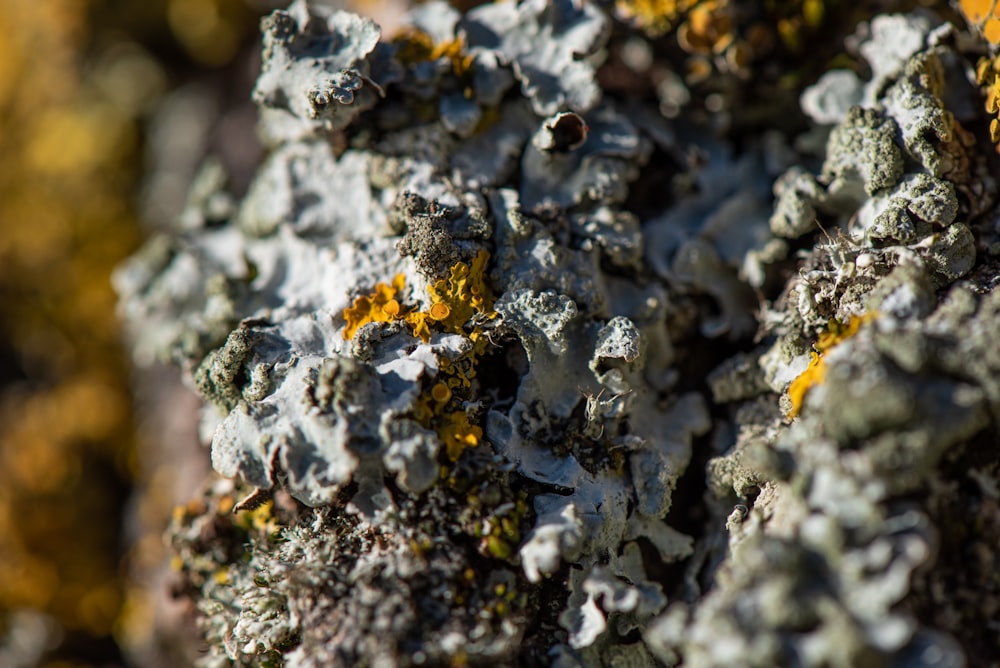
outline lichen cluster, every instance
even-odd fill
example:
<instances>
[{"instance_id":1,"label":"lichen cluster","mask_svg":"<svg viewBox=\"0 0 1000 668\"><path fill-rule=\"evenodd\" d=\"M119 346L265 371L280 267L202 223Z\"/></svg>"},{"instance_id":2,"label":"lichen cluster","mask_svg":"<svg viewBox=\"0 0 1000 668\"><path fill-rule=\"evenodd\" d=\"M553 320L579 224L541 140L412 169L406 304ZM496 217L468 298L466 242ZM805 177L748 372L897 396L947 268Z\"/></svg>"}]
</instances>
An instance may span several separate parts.
<instances>
[{"instance_id":1,"label":"lichen cluster","mask_svg":"<svg viewBox=\"0 0 1000 668\"><path fill-rule=\"evenodd\" d=\"M344 339L352 339L362 325L372 322L391 322L397 319L404 321L411 329L412 335L427 343L432 337L431 327L464 336L472 345L456 359L440 358L440 378L427 393L417 399L414 415L421 426L433 429L444 444L446 453L451 461L457 461L466 447L476 447L484 434L479 426L471 423L465 408L480 357L486 352L489 341L489 330L482 327L498 315L492 309L493 299L485 282L484 271L490 255L480 250L470 264L458 262L449 269L447 276L428 286L430 304L427 310L404 312L394 296L405 289L405 276L398 273L391 286L377 283L374 294L356 298L352 307L344 309L343 316L347 324L343 332Z\"/></svg>"},{"instance_id":2,"label":"lichen cluster","mask_svg":"<svg viewBox=\"0 0 1000 668\"><path fill-rule=\"evenodd\" d=\"M947 462L965 456L983 490L995 489L997 420L1000 416L1000 307L996 187L966 32L925 11L877 16L837 40L854 69L830 71L801 93L801 113L749 90L745 67L801 69L787 61L796 31L821 24L821 3L620 3L613 9L561 0L487 4L462 13L440 2L419 5L398 37L386 39L372 20L298 1L263 20L264 63L254 92L269 153L240 203L227 194L218 168L206 168L181 226L154 239L115 275L138 359L173 359L204 399L203 429L217 473L201 499L179 510L170 531L182 596L192 602L209 648L202 665L628 665L753 666L958 665L985 637L928 610L948 597L938 583L989 586L990 554L963 580L936 558L939 519L960 512L940 496L956 475ZM681 68L697 53L739 63L673 82L669 105L655 68ZM761 50L757 66L735 52L763 18L786 39L786 50ZM737 137L711 111L735 118L737 100L767 121ZM975 498L977 518L992 517L985 490ZM969 529L983 545L996 528ZM684 52L671 61L667 41L676 39ZM630 66L631 86L613 83Z\"/></svg>"}]
</instances>

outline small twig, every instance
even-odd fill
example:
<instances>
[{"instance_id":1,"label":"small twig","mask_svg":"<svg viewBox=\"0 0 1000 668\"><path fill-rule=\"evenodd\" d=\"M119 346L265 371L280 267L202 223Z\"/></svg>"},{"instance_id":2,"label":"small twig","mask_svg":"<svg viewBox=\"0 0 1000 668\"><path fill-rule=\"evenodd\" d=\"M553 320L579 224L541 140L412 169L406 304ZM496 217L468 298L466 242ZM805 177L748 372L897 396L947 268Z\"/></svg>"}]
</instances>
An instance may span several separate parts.
<instances>
[{"instance_id":1,"label":"small twig","mask_svg":"<svg viewBox=\"0 0 1000 668\"><path fill-rule=\"evenodd\" d=\"M251 511L256 509L273 498L273 489L266 489L257 488L243 500L234 505L232 512L235 514L246 510Z\"/></svg>"}]
</instances>

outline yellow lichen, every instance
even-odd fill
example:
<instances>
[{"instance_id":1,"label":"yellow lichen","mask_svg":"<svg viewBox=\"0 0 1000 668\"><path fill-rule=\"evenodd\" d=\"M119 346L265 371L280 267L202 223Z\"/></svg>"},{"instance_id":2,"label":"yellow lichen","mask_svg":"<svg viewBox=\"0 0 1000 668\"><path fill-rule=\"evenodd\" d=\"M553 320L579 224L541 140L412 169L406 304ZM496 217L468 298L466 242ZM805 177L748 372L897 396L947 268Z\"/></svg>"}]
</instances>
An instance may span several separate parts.
<instances>
[{"instance_id":1,"label":"yellow lichen","mask_svg":"<svg viewBox=\"0 0 1000 668\"><path fill-rule=\"evenodd\" d=\"M960 0L959 6L967 21L979 31L988 42L995 45L1000 43L1000 0Z\"/></svg>"},{"instance_id":2,"label":"yellow lichen","mask_svg":"<svg viewBox=\"0 0 1000 668\"><path fill-rule=\"evenodd\" d=\"M471 382L476 376L476 364L478 360L479 351L475 348L465 355L454 361L442 360L441 365L441 370L447 380L446 381L450 388L457 390L467 389L471 386Z\"/></svg>"},{"instance_id":3,"label":"yellow lichen","mask_svg":"<svg viewBox=\"0 0 1000 668\"><path fill-rule=\"evenodd\" d=\"M428 313L431 319L439 321L444 320L450 316L451 310L445 303L434 303L431 307Z\"/></svg>"},{"instance_id":4,"label":"yellow lichen","mask_svg":"<svg viewBox=\"0 0 1000 668\"><path fill-rule=\"evenodd\" d=\"M343 334L345 339L351 339L361 326L369 322L386 322L403 317L414 335L426 342L432 337L431 326L469 338L475 345L457 360L441 359L439 369L440 379L432 387L429 394L419 397L412 408L412 416L423 426L434 430L444 443L449 460L456 461L466 448L477 446L482 436L482 429L470 423L466 411L450 409L454 398L464 401L470 398L463 393L471 389L478 357L485 351L487 339L482 329L474 323L467 332L466 328L474 318L489 320L496 316L492 308L494 299L486 283L485 271L490 255L480 250L470 264L459 262L450 268L449 274L428 287L431 304L427 311L415 311L405 314L396 297L406 287L403 274L396 275L391 285L379 283L371 295L358 297L352 306L343 311L347 325Z\"/></svg>"},{"instance_id":5,"label":"yellow lichen","mask_svg":"<svg viewBox=\"0 0 1000 668\"><path fill-rule=\"evenodd\" d=\"M789 419L796 417L800 411L807 393L811 388L824 382L827 370L824 354L844 341L855 336L862 325L875 317L876 313L869 313L861 316L852 316L847 323L841 323L835 320L830 320L827 330L819 335L806 370L794 379L788 387L787 392L791 405L786 415Z\"/></svg>"},{"instance_id":6,"label":"yellow lichen","mask_svg":"<svg viewBox=\"0 0 1000 668\"><path fill-rule=\"evenodd\" d=\"M722 53L734 42L733 23L728 12L725 10L726 1L707 0L692 9L688 15L687 20L679 26L677 33L678 42L688 53L705 55Z\"/></svg>"},{"instance_id":7,"label":"yellow lichen","mask_svg":"<svg viewBox=\"0 0 1000 668\"><path fill-rule=\"evenodd\" d=\"M411 327L413 335L421 339L425 342L429 341L431 336L431 331L428 322L430 319L429 313L418 312L414 312L406 315L406 321Z\"/></svg>"},{"instance_id":8,"label":"yellow lichen","mask_svg":"<svg viewBox=\"0 0 1000 668\"><path fill-rule=\"evenodd\" d=\"M277 537L281 530L281 524L273 513L274 503L272 499L251 510L245 510L237 513L233 521L233 525L248 532L254 532L269 538L269 539Z\"/></svg>"},{"instance_id":9,"label":"yellow lichen","mask_svg":"<svg viewBox=\"0 0 1000 668\"><path fill-rule=\"evenodd\" d=\"M489 320L495 317L492 294L486 284L485 271L490 256L486 251L479 251L470 264L460 262L451 267L448 277L439 280L427 288L432 304L427 311L407 314L406 320L415 335L428 342L431 335L430 325L468 338L476 345L456 360L441 359L439 370L440 379L431 389L429 397L418 400L413 416L426 427L434 429L445 445L447 455L451 461L456 461L467 447L476 447L482 437L482 429L470 423L468 416L463 409L454 410L449 408L469 399L467 392L471 389L479 356L485 351L487 340L481 327L475 324L477 318Z\"/></svg>"},{"instance_id":10,"label":"yellow lichen","mask_svg":"<svg viewBox=\"0 0 1000 668\"><path fill-rule=\"evenodd\" d=\"M797 416L801 409L805 396L809 389L820 384L825 380L826 366L822 356L813 351L807 369L795 378L788 387L787 392L791 405L787 413L787 418L793 418Z\"/></svg>"},{"instance_id":11,"label":"yellow lichen","mask_svg":"<svg viewBox=\"0 0 1000 668\"><path fill-rule=\"evenodd\" d=\"M439 382L431 389L431 397L437 402L442 404L448 402L452 396L452 391L446 382Z\"/></svg>"},{"instance_id":12,"label":"yellow lichen","mask_svg":"<svg viewBox=\"0 0 1000 668\"><path fill-rule=\"evenodd\" d=\"M616 10L619 16L628 21L651 36L658 36L666 33L672 29L679 18L696 5L701 0L619 0L616 4Z\"/></svg>"},{"instance_id":13,"label":"yellow lichen","mask_svg":"<svg viewBox=\"0 0 1000 668\"><path fill-rule=\"evenodd\" d=\"M352 306L345 309L343 313L347 325L343 333L344 339L351 339L360 327L371 322L389 322L398 317L401 311L401 306L395 298L405 287L405 277L401 273L396 275L391 284L378 283L371 295L363 296L356 298Z\"/></svg>"},{"instance_id":14,"label":"yellow lichen","mask_svg":"<svg viewBox=\"0 0 1000 668\"><path fill-rule=\"evenodd\" d=\"M977 67L977 79L985 99L985 109L992 118L989 128L991 141L1000 146L1000 120L997 115L1000 110L1000 54L992 57L984 57L979 60ZM967 21L992 45L1000 45L1000 0L961 0L959 6Z\"/></svg>"},{"instance_id":15,"label":"yellow lichen","mask_svg":"<svg viewBox=\"0 0 1000 668\"><path fill-rule=\"evenodd\" d=\"M982 57L977 66L977 80L985 97L985 109L989 115L993 117L989 126L991 141L995 144L1000 143L1000 121L997 116L1000 111L1000 55L993 58Z\"/></svg>"},{"instance_id":16,"label":"yellow lichen","mask_svg":"<svg viewBox=\"0 0 1000 668\"><path fill-rule=\"evenodd\" d=\"M437 281L427 289L432 303L427 312L414 312L406 316L407 323L411 325L414 335L428 342L431 335L428 320L438 323L447 332L465 334L464 327L474 315L480 314L486 317L492 317L493 298L485 282L485 268L490 256L486 251L479 251L469 266L463 262L456 263L451 269L448 277Z\"/></svg>"},{"instance_id":17,"label":"yellow lichen","mask_svg":"<svg viewBox=\"0 0 1000 668\"><path fill-rule=\"evenodd\" d=\"M403 63L412 64L446 58L450 61L454 75L461 80L469 79L473 71L474 58L467 53L463 37L461 37L436 43L429 34L414 27L407 27L394 38L393 42L397 47L396 57Z\"/></svg>"},{"instance_id":18,"label":"yellow lichen","mask_svg":"<svg viewBox=\"0 0 1000 668\"><path fill-rule=\"evenodd\" d=\"M525 517L528 507L523 498L518 498L511 508L506 509L503 514L490 516L478 529L480 539L479 552L485 556L500 559L509 559L514 555L516 547L521 541L520 527ZM512 589L508 590L505 585L499 584L494 590L495 595L504 599L508 602L512 602L517 593Z\"/></svg>"},{"instance_id":19,"label":"yellow lichen","mask_svg":"<svg viewBox=\"0 0 1000 668\"><path fill-rule=\"evenodd\" d=\"M840 343L856 335L862 324L866 323L875 317L876 313L868 313L861 316L852 316L848 322L844 323L834 320L829 320L827 331L820 334L814 347L818 353L823 354Z\"/></svg>"},{"instance_id":20,"label":"yellow lichen","mask_svg":"<svg viewBox=\"0 0 1000 668\"><path fill-rule=\"evenodd\" d=\"M690 55L684 67L688 84L693 85L706 80L717 70L744 72L752 59L765 47L775 42L770 36L774 22L760 21L750 24L737 24L738 7L729 0L618 0L617 13L653 37L673 31L678 45ZM762 39L760 33L763 28L769 35Z\"/></svg>"},{"instance_id":21,"label":"yellow lichen","mask_svg":"<svg viewBox=\"0 0 1000 668\"><path fill-rule=\"evenodd\" d=\"M471 424L466 411L459 410L441 416L437 432L444 443L446 448L446 453L451 461L457 461L465 449L471 447L477 447L483 435L482 429L478 426Z\"/></svg>"}]
</instances>

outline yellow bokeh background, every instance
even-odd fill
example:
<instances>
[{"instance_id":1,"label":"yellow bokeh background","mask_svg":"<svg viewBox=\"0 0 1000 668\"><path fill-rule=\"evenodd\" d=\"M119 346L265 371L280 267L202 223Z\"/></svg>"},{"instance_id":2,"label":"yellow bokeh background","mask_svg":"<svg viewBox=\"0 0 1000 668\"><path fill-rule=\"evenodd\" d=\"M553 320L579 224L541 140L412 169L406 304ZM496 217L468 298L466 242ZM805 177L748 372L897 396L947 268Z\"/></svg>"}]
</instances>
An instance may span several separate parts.
<instances>
[{"instance_id":1,"label":"yellow bokeh background","mask_svg":"<svg viewBox=\"0 0 1000 668\"><path fill-rule=\"evenodd\" d=\"M109 278L113 267L137 248L142 236L136 217L136 195L141 182L145 124L163 94L200 70L228 64L255 35L258 14L266 8L238 0L145 0L141 2L66 0L6 0L0 3L0 492L0 651L20 630L12 620L30 610L56 629L39 665L115 665L122 662L113 634L136 627L135 620L122 620L123 603L129 595L128 560L138 549L156 553L160 543L155 517L148 534L129 545L122 523L133 490L147 485L137 451L127 364Z\"/></svg>"}]
</instances>

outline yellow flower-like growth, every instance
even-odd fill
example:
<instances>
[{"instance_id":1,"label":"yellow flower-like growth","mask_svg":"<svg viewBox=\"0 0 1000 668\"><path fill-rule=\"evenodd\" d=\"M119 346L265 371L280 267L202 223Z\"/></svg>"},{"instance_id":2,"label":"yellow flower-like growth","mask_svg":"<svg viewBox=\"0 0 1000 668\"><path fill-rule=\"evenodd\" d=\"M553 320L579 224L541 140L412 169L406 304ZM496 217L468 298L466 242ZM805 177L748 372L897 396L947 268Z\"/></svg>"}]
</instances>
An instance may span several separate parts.
<instances>
[{"instance_id":1,"label":"yellow flower-like growth","mask_svg":"<svg viewBox=\"0 0 1000 668\"><path fill-rule=\"evenodd\" d=\"M1000 54L992 57L982 57L977 66L977 80L985 97L985 108L988 114L993 117L989 126L991 141L995 144L1000 144L1000 121L997 116L1000 111ZM1000 44L1000 0L961 0L959 4L962 12L969 23L993 46Z\"/></svg>"},{"instance_id":2,"label":"yellow flower-like growth","mask_svg":"<svg viewBox=\"0 0 1000 668\"><path fill-rule=\"evenodd\" d=\"M682 16L702 0L618 0L616 7L618 15L653 37L667 33Z\"/></svg>"},{"instance_id":3,"label":"yellow flower-like growth","mask_svg":"<svg viewBox=\"0 0 1000 668\"><path fill-rule=\"evenodd\" d=\"M483 434L481 428L471 423L467 414L461 406L462 390L467 390L470 384L464 379L458 376L453 365L442 365L441 374L444 378L433 385L430 392L419 397L412 412L413 418L423 426L434 430L445 445L446 453L450 461L457 461L466 448L478 446Z\"/></svg>"},{"instance_id":4,"label":"yellow flower-like growth","mask_svg":"<svg viewBox=\"0 0 1000 668\"><path fill-rule=\"evenodd\" d=\"M428 290L432 303L427 311L408 314L405 320L411 325L414 335L428 341L431 335L431 324L448 332L466 336L476 345L457 360L441 360L439 381L432 388L429 396L420 401L414 415L424 426L434 429L445 445L447 456L455 462L466 448L477 446L482 438L482 429L471 423L461 403L466 400L476 374L477 359L485 350L486 340L483 330L476 326L466 331L467 324L476 316L489 319L495 317L492 294L485 282L485 271L490 255L484 251L479 251L470 265L460 262L452 267L447 278L436 281Z\"/></svg>"},{"instance_id":5,"label":"yellow flower-like growth","mask_svg":"<svg viewBox=\"0 0 1000 668\"><path fill-rule=\"evenodd\" d=\"M490 254L480 250L470 264L459 262L452 266L448 276L428 287L431 304L427 311L415 311L404 315L403 310L396 297L405 287L404 275L398 274L390 285L379 283L371 295L358 297L353 306L343 310L347 326L344 332L344 339L351 339L360 327L369 322L388 322L402 317L411 327L413 334L426 342L431 338L431 327L467 337L474 343L470 350L456 360L440 359L439 378L428 393L418 399L411 414L425 428L434 429L445 445L446 453L451 461L456 461L466 448L478 446L483 434L482 429L471 423L462 405L468 400L479 356L485 351L487 340L484 331L474 323L468 332L465 328L473 318L492 319L496 315L492 308L494 299L485 281L485 273Z\"/></svg>"},{"instance_id":6,"label":"yellow flower-like growth","mask_svg":"<svg viewBox=\"0 0 1000 668\"><path fill-rule=\"evenodd\" d=\"M777 35L786 48L797 54L809 48L812 43L810 39L822 26L829 12L835 12L840 3L835 0L796 0L792 2L774 3L774 8L776 12L774 23ZM760 25L760 29L766 30L765 26Z\"/></svg>"},{"instance_id":7,"label":"yellow flower-like growth","mask_svg":"<svg viewBox=\"0 0 1000 668\"><path fill-rule=\"evenodd\" d=\"M686 21L678 27L677 38L682 48L689 53L706 55L723 53L735 40L732 20L725 0L706 0L690 11Z\"/></svg>"},{"instance_id":8,"label":"yellow flower-like growth","mask_svg":"<svg viewBox=\"0 0 1000 668\"><path fill-rule=\"evenodd\" d=\"M441 416L437 428L437 433L444 443L448 457L453 462L458 460L464 450L469 447L477 447L484 433L480 427L470 423L467 413L461 409Z\"/></svg>"},{"instance_id":9,"label":"yellow flower-like growth","mask_svg":"<svg viewBox=\"0 0 1000 668\"><path fill-rule=\"evenodd\" d=\"M273 513L274 504L273 500L269 500L254 509L241 511L232 519L233 525L249 533L254 532L271 540L276 539L279 535L282 527L278 519Z\"/></svg>"},{"instance_id":10,"label":"yellow flower-like growth","mask_svg":"<svg viewBox=\"0 0 1000 668\"><path fill-rule=\"evenodd\" d=\"M1000 44L1000 0L960 0L959 5L962 12L968 22L973 26L993 45Z\"/></svg>"},{"instance_id":11,"label":"yellow flower-like growth","mask_svg":"<svg viewBox=\"0 0 1000 668\"><path fill-rule=\"evenodd\" d=\"M398 48L397 57L401 62L410 64L437 60L441 58L446 58L451 62L453 73L461 80L469 78L473 71L473 57L466 52L464 41L462 37L435 43L433 39L429 34L414 27L407 27L394 38L393 42Z\"/></svg>"},{"instance_id":12,"label":"yellow flower-like growth","mask_svg":"<svg viewBox=\"0 0 1000 668\"><path fill-rule=\"evenodd\" d=\"M430 392L422 395L418 398L411 413L412 417L421 425L434 431L445 445L445 451L450 461L457 461L466 448L477 447L484 433L480 427L472 424L462 405L461 391L453 391L450 384L455 380L449 377L446 381L439 381L431 388Z\"/></svg>"},{"instance_id":13,"label":"yellow flower-like growth","mask_svg":"<svg viewBox=\"0 0 1000 668\"><path fill-rule=\"evenodd\" d=\"M439 382L431 389L431 396L433 400L442 404L447 403L453 395L451 388L445 382Z\"/></svg>"},{"instance_id":14,"label":"yellow flower-like growth","mask_svg":"<svg viewBox=\"0 0 1000 668\"><path fill-rule=\"evenodd\" d=\"M1000 143L1000 121L997 117L1000 110L1000 55L993 58L982 57L977 66L977 80L985 97L985 110L993 117L989 128L992 143L996 144Z\"/></svg>"},{"instance_id":15,"label":"yellow flower-like growth","mask_svg":"<svg viewBox=\"0 0 1000 668\"><path fill-rule=\"evenodd\" d=\"M816 352L811 352L811 357L807 369L794 379L790 384L787 391L791 404L786 416L792 418L796 417L801 409L805 396L809 389L824 382L826 374L826 365L821 355Z\"/></svg>"},{"instance_id":16,"label":"yellow flower-like growth","mask_svg":"<svg viewBox=\"0 0 1000 668\"><path fill-rule=\"evenodd\" d=\"M345 308L343 314L347 322L343 335L345 339L351 339L360 327L370 322L390 322L401 314L401 307L395 296L405 288L405 276L401 273L396 275L391 284L378 283L371 295L356 298L352 307Z\"/></svg>"},{"instance_id":17,"label":"yellow flower-like growth","mask_svg":"<svg viewBox=\"0 0 1000 668\"><path fill-rule=\"evenodd\" d=\"M794 379L789 386L787 391L791 405L786 417L791 418L796 417L801 409L806 394L811 388L824 382L826 376L827 368L824 358L825 353L839 344L857 334L862 324L875 318L876 313L870 313L860 316L852 316L848 323L841 323L835 320L830 320L827 331L822 333L815 344L807 369Z\"/></svg>"},{"instance_id":18,"label":"yellow flower-like growth","mask_svg":"<svg viewBox=\"0 0 1000 668\"><path fill-rule=\"evenodd\" d=\"M426 342L431 338L430 322L435 322L447 332L465 334L475 341L480 339L481 333L474 331L470 334L464 331L464 326L476 314L492 317L493 298L485 282L485 269L490 254L484 251L479 251L470 265L460 262L451 267L449 278L437 280L428 290L432 303L428 312L414 312L406 316L407 323L411 325L414 334Z\"/></svg>"}]
</instances>

